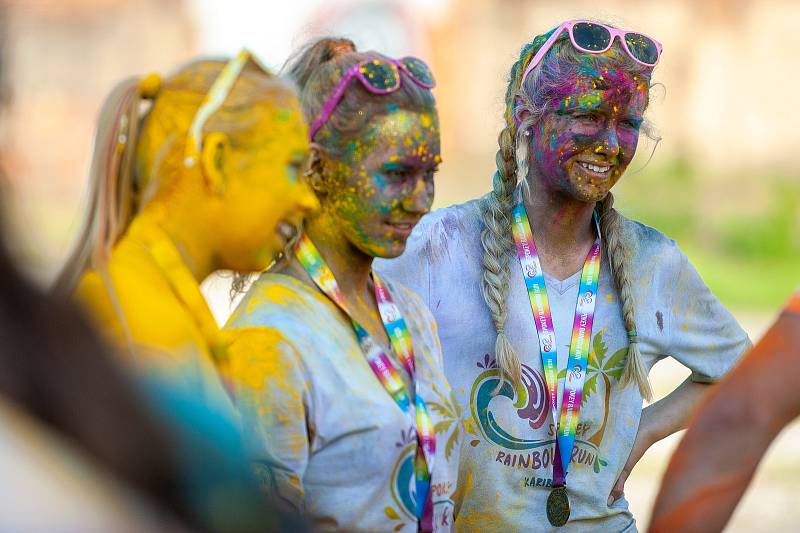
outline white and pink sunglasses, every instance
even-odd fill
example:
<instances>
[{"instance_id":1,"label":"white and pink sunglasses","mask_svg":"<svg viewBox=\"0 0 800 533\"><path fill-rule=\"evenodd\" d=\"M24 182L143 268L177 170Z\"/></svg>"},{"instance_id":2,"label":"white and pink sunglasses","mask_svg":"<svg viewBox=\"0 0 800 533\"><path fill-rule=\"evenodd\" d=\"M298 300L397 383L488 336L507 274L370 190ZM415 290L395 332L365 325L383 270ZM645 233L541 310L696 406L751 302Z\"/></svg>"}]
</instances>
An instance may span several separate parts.
<instances>
[{"instance_id":1,"label":"white and pink sunglasses","mask_svg":"<svg viewBox=\"0 0 800 533\"><path fill-rule=\"evenodd\" d=\"M572 44L577 50L588 53L597 54L603 53L610 49L615 38L619 37L621 46L632 59L643 66L654 67L659 61L662 51L662 45L654 39L641 33L618 29L601 23L584 20L571 20L563 23L555 29L546 42L541 46L528 65L521 80L525 80L530 73L540 62L563 32L567 31Z\"/></svg>"}]
</instances>

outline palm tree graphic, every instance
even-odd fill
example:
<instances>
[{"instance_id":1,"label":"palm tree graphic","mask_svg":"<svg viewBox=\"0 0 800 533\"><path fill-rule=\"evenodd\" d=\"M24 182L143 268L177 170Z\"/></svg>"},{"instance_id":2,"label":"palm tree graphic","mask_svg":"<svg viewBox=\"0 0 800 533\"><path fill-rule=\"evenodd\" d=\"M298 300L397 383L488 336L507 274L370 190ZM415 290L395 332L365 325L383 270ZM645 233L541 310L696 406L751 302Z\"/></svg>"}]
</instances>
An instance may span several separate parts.
<instances>
[{"instance_id":1,"label":"palm tree graphic","mask_svg":"<svg viewBox=\"0 0 800 533\"><path fill-rule=\"evenodd\" d=\"M604 417L601 427L587 440L599 450L606 429L609 416L609 408L612 380L619 381L622 375L628 351L627 347L621 348L608 357L608 348L603 338L607 328L604 328L594 336L590 353L588 359L586 379L584 384L582 406L585 406L585 402L597 391L598 384L602 378L604 394ZM598 453L593 466L595 472L599 473L601 466L606 466L607 462L599 457ZM561 379L566 375L566 368L557 375Z\"/></svg>"}]
</instances>

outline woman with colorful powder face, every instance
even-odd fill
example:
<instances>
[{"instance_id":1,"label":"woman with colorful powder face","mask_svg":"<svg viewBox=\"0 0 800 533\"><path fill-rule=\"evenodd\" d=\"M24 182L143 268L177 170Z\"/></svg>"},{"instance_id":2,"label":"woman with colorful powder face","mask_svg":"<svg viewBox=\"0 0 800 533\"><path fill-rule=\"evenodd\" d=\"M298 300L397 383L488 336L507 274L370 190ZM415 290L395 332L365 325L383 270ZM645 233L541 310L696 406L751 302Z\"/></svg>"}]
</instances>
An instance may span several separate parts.
<instances>
[{"instance_id":1,"label":"woman with colorful powder face","mask_svg":"<svg viewBox=\"0 0 800 533\"><path fill-rule=\"evenodd\" d=\"M162 82L157 75L123 81L108 97L100 117L91 174L91 203L80 242L57 283L57 289L71 291L77 282L77 298L86 306L99 328L131 355L136 366L174 382L208 405L232 417L234 412L215 367L226 370L225 342L200 291L199 282L216 269L255 271L266 268L276 252L285 244L276 229L282 219L299 219L317 203L310 190L297 180L297 173L308 153L307 131L295 92L257 64L246 51L227 63L198 60ZM142 119L140 109L146 99L151 105Z\"/></svg>"},{"instance_id":2,"label":"woman with colorful powder face","mask_svg":"<svg viewBox=\"0 0 800 533\"><path fill-rule=\"evenodd\" d=\"M417 58L392 59L373 52L359 53L349 40L325 38L302 49L290 63L289 72L300 88L303 111L311 126L312 156L307 175L322 207L319 213L309 218L280 263L254 283L229 321L233 339L231 357L238 405L252 450L252 460L269 496L304 513L321 531L448 531L452 520L452 503L460 441L459 415L443 373L440 348L432 317L416 296L390 278L379 277L371 270L375 257L391 258L402 254L408 235L433 201L433 176L440 161L438 119L431 89L435 83L427 66Z\"/></svg>"},{"instance_id":3,"label":"woman with colorful powder face","mask_svg":"<svg viewBox=\"0 0 800 533\"><path fill-rule=\"evenodd\" d=\"M650 444L678 430L706 387L725 373L749 345L747 336L712 294L674 243L656 230L625 218L613 208L611 189L623 175L635 153L643 122L653 70L662 46L646 35L590 21L569 21L526 44L511 71L493 191L482 198L432 213L416 228L403 257L377 267L415 289L429 305L439 325L446 373L466 414L467 445L462 449L456 527L462 531L558 531L636 531L623 491L626 477ZM671 356L692 370L691 377L665 398L642 410L642 399L652 396L646 373L658 360Z\"/></svg>"}]
</instances>

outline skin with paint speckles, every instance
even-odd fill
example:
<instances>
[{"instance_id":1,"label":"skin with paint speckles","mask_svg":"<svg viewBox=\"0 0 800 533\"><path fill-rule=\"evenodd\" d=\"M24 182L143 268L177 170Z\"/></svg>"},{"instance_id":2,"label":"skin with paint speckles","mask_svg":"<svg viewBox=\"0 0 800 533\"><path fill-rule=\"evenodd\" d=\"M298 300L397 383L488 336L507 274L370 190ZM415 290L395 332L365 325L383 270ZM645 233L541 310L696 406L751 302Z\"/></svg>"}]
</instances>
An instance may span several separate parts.
<instances>
[{"instance_id":1,"label":"skin with paint speckles","mask_svg":"<svg viewBox=\"0 0 800 533\"><path fill-rule=\"evenodd\" d=\"M390 258L399 256L405 248L405 243L412 228L431 207L434 194L433 177L441 160L438 121L435 114L397 110L376 119L362 137L349 143L344 157L334 163L335 184L322 200L323 213L319 218L337 222L333 228L353 247L368 256Z\"/></svg>"},{"instance_id":2,"label":"skin with paint speckles","mask_svg":"<svg viewBox=\"0 0 800 533\"><path fill-rule=\"evenodd\" d=\"M390 106L385 114L378 115L363 133L348 143L342 158L325 160L327 178L312 179L312 185L320 199L321 211L307 221L305 231L327 262L342 290L348 308L355 319L364 326L375 339L388 346L389 341L378 313L370 275L374 257L393 258L402 254L412 229L432 205L434 192L433 177L441 160L438 117L435 111L410 111ZM293 260L284 272L308 283L312 283L297 261Z\"/></svg>"},{"instance_id":3,"label":"skin with paint speckles","mask_svg":"<svg viewBox=\"0 0 800 533\"><path fill-rule=\"evenodd\" d=\"M538 183L534 190L545 189L584 202L594 202L602 199L621 177L635 154L647 99L648 84L637 77L626 72L605 67L600 72L587 68L582 68L574 79L566 80L560 89L555 109L545 114L540 124L533 129L531 175ZM582 163L611 168L608 172L600 173L586 168Z\"/></svg>"}]
</instances>

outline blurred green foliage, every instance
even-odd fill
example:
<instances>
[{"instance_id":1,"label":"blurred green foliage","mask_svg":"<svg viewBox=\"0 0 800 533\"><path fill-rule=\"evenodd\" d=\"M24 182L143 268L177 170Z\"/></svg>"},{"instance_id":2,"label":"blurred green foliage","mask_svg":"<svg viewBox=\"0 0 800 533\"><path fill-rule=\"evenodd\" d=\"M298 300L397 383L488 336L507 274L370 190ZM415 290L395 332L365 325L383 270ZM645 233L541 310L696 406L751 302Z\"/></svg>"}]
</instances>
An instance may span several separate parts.
<instances>
[{"instance_id":1,"label":"blurred green foliage","mask_svg":"<svg viewBox=\"0 0 800 533\"><path fill-rule=\"evenodd\" d=\"M775 173L755 176L726 176L722 179L706 179L686 160L678 159L657 168L650 166L640 171L627 174L615 190L619 199L617 205L625 215L656 228L677 241L712 290L724 304L735 309L759 312L775 312L800 285L800 179Z\"/></svg>"}]
</instances>

